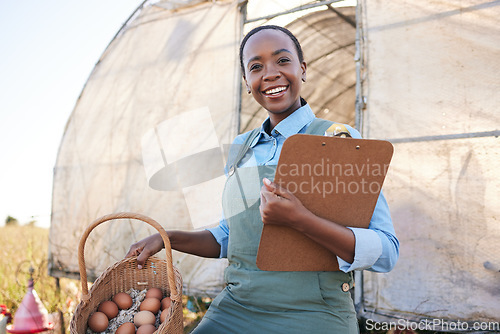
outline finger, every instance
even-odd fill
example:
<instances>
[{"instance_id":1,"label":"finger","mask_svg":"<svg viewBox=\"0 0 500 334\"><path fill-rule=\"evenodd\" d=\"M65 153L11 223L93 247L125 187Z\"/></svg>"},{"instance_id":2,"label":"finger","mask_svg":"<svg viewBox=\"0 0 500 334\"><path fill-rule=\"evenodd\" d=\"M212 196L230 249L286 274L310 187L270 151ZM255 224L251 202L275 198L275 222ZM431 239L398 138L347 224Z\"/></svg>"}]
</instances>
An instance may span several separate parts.
<instances>
[{"instance_id":1,"label":"finger","mask_svg":"<svg viewBox=\"0 0 500 334\"><path fill-rule=\"evenodd\" d=\"M281 195L280 196L280 192L277 192L275 188L274 191L270 191L267 187L266 185L263 185L261 189L261 202L263 197L264 203L265 204L268 202L270 202L278 200L288 199L290 199L286 197Z\"/></svg>"},{"instance_id":2,"label":"finger","mask_svg":"<svg viewBox=\"0 0 500 334\"><path fill-rule=\"evenodd\" d=\"M261 191L261 205L265 206L266 205L270 202L275 200L278 199L278 196L272 192L265 190L263 191Z\"/></svg>"},{"instance_id":3,"label":"finger","mask_svg":"<svg viewBox=\"0 0 500 334\"><path fill-rule=\"evenodd\" d=\"M269 191L274 192L275 188L275 187L274 183L267 178L263 178L263 184L265 188Z\"/></svg>"},{"instance_id":4,"label":"finger","mask_svg":"<svg viewBox=\"0 0 500 334\"><path fill-rule=\"evenodd\" d=\"M138 269L142 269L142 268L149 257L151 255L145 250L143 250L137 257L137 259Z\"/></svg>"},{"instance_id":5,"label":"finger","mask_svg":"<svg viewBox=\"0 0 500 334\"><path fill-rule=\"evenodd\" d=\"M261 189L260 196L261 201L261 205L265 205L267 203L267 199L264 195L264 194L269 193L269 192L265 186L264 185Z\"/></svg>"},{"instance_id":6,"label":"finger","mask_svg":"<svg viewBox=\"0 0 500 334\"><path fill-rule=\"evenodd\" d=\"M271 191L276 195L279 197L287 199L291 199L291 193L285 188L276 183L272 182L266 178L264 178L264 183L268 189L273 189L269 191Z\"/></svg>"},{"instance_id":7,"label":"finger","mask_svg":"<svg viewBox=\"0 0 500 334\"><path fill-rule=\"evenodd\" d=\"M126 258L132 257L138 255L139 250L140 251L138 247L134 244L129 249L125 257Z\"/></svg>"},{"instance_id":8,"label":"finger","mask_svg":"<svg viewBox=\"0 0 500 334\"><path fill-rule=\"evenodd\" d=\"M262 221L265 225L266 221L266 218L265 211L267 208L267 200L263 193L261 191L261 203L259 207L259 210Z\"/></svg>"}]
</instances>

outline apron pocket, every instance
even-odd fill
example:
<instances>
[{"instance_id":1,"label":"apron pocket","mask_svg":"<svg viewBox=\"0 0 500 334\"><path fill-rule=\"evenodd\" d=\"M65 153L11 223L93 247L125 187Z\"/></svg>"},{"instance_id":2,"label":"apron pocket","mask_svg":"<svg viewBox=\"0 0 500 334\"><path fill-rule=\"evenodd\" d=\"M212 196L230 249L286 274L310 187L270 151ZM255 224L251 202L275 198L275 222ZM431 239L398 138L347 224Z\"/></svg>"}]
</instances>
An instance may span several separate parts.
<instances>
[{"instance_id":1,"label":"apron pocket","mask_svg":"<svg viewBox=\"0 0 500 334\"><path fill-rule=\"evenodd\" d=\"M274 312L301 311L314 311L320 309L324 309L325 302L321 293L318 277L316 272L286 272L245 270L241 268L227 277L229 284L233 283L229 290L235 298L235 300L256 310Z\"/></svg>"},{"instance_id":2,"label":"apron pocket","mask_svg":"<svg viewBox=\"0 0 500 334\"><path fill-rule=\"evenodd\" d=\"M352 274L340 272L319 272L318 275L319 290L323 301L326 305L333 308L338 311L354 312L354 304L349 290L353 285ZM346 289L348 284L349 289Z\"/></svg>"}]
</instances>

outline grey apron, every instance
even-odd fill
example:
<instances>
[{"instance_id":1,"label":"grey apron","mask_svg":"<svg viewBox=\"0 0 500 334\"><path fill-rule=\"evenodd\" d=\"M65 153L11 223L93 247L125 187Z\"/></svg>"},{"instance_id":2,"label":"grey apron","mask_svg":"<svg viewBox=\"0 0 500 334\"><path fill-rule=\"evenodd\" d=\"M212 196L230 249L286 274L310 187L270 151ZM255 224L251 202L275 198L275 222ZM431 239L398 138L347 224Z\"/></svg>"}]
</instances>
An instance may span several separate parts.
<instances>
[{"instance_id":1,"label":"grey apron","mask_svg":"<svg viewBox=\"0 0 500 334\"><path fill-rule=\"evenodd\" d=\"M230 231L227 257L229 261L229 265L225 272L226 287L213 301L208 311L193 333L326 333L353 334L358 333L358 325L352 299L349 291L345 291L346 283L352 288L352 273L336 272L288 272L262 271L256 267L256 257L263 225L259 210L261 181L265 176L273 181L276 166L258 166L234 169L234 173L230 171L223 194L223 209ZM251 144L249 139L245 145Z\"/></svg>"}]
</instances>

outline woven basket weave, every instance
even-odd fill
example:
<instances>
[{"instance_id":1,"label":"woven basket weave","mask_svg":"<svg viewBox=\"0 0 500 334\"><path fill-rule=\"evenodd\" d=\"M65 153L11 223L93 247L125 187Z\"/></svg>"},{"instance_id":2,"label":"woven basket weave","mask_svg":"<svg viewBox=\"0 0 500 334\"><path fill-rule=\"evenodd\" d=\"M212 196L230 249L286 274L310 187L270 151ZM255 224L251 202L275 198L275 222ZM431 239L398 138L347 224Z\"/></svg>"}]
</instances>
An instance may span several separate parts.
<instances>
[{"instance_id":1,"label":"woven basket weave","mask_svg":"<svg viewBox=\"0 0 500 334\"><path fill-rule=\"evenodd\" d=\"M88 226L81 239L78 250L80 277L82 288L82 298L75 311L70 324L70 334L85 334L87 329L87 322L91 314L96 311L100 303L106 300L111 300L114 295L119 292L126 292L132 288L140 290L156 287L161 289L165 295L169 295L172 301L170 313L157 329L156 334L173 333L183 333L182 290L182 279L180 273L173 265L170 241L167 234L160 224L149 217L134 213L123 213L111 214L97 219ZM166 260L155 257L150 257L145 264L142 269L137 269L136 257L126 258L107 268L95 281L89 292L87 284L87 276L84 255L84 247L88 236L94 228L104 222L117 219L136 219L149 224L158 230L164 242L166 254Z\"/></svg>"}]
</instances>

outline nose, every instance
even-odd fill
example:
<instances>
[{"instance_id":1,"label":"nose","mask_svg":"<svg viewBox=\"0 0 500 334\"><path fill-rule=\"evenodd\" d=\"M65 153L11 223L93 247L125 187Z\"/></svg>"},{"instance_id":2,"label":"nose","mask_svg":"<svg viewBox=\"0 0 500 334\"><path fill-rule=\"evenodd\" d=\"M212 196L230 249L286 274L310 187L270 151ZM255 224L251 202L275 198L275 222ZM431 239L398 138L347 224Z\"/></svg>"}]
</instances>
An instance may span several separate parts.
<instances>
[{"instance_id":1,"label":"nose","mask_svg":"<svg viewBox=\"0 0 500 334\"><path fill-rule=\"evenodd\" d=\"M278 79L281 77L281 73L277 67L273 65L269 65L265 67L265 72L263 76L263 80L268 81L273 81Z\"/></svg>"}]
</instances>

